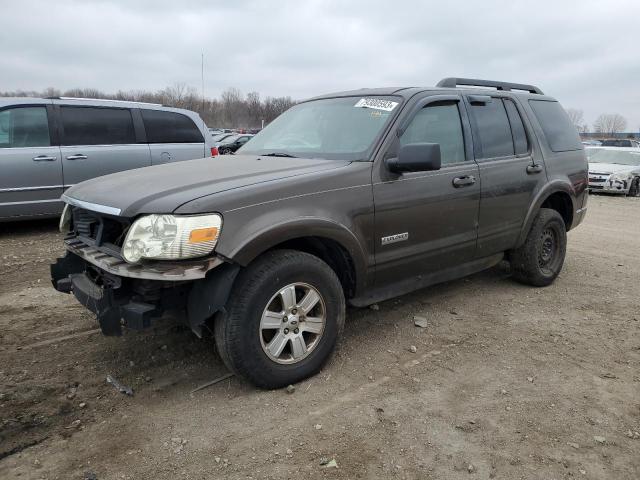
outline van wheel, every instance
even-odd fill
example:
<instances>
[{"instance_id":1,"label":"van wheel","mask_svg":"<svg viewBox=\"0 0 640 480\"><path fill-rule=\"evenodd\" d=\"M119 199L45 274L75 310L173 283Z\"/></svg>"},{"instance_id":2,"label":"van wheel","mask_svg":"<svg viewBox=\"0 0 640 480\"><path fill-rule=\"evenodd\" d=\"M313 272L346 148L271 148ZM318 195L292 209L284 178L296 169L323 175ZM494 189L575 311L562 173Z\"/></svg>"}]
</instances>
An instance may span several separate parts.
<instances>
[{"instance_id":1,"label":"van wheel","mask_svg":"<svg viewBox=\"0 0 640 480\"><path fill-rule=\"evenodd\" d=\"M636 197L640 196L640 177L637 177L633 179L631 186L628 193L628 196L632 197Z\"/></svg>"},{"instance_id":2,"label":"van wheel","mask_svg":"<svg viewBox=\"0 0 640 480\"><path fill-rule=\"evenodd\" d=\"M546 286L551 284L561 271L566 253L566 227L563 219L557 211L552 209L542 208L535 219L528 235L523 245L512 251L510 255L510 261L514 279L522 283L535 286Z\"/></svg>"},{"instance_id":3,"label":"van wheel","mask_svg":"<svg viewBox=\"0 0 640 480\"><path fill-rule=\"evenodd\" d=\"M259 387L272 389L295 383L318 372L330 357L344 326L345 312L345 300L341 285L335 273L325 262L310 254L291 250L276 250L267 253L253 262L239 274L226 307L226 313L218 317L214 325L216 345L225 364L234 372Z\"/></svg>"}]
</instances>

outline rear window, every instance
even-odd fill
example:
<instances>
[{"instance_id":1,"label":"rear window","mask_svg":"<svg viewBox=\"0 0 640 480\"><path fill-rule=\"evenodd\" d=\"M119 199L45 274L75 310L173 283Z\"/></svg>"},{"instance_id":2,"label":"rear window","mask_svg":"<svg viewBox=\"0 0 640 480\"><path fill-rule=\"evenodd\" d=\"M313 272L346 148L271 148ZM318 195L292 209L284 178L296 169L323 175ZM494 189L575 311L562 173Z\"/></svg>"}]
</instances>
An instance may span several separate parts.
<instances>
[{"instance_id":1,"label":"rear window","mask_svg":"<svg viewBox=\"0 0 640 480\"><path fill-rule=\"evenodd\" d=\"M204 139L200 131L194 123L189 117L178 113L156 110L150 110L142 109L141 111L145 127L148 143L203 143Z\"/></svg>"},{"instance_id":2,"label":"rear window","mask_svg":"<svg viewBox=\"0 0 640 480\"><path fill-rule=\"evenodd\" d=\"M136 143L135 131L130 110L126 109L86 107L77 107L61 106L61 113L64 132L63 139L63 145L101 145L132 144Z\"/></svg>"},{"instance_id":3,"label":"rear window","mask_svg":"<svg viewBox=\"0 0 640 480\"><path fill-rule=\"evenodd\" d=\"M476 123L478 138L481 150L481 158L489 158L509 156L514 155L514 147L510 124L503 102L498 98L492 98L492 101L482 104L472 104L471 109Z\"/></svg>"},{"instance_id":4,"label":"rear window","mask_svg":"<svg viewBox=\"0 0 640 480\"><path fill-rule=\"evenodd\" d=\"M558 102L554 101L534 100L529 100L531 107L541 126L548 143L552 151L557 152L570 151L579 150L583 148L577 131L567 114Z\"/></svg>"}]
</instances>

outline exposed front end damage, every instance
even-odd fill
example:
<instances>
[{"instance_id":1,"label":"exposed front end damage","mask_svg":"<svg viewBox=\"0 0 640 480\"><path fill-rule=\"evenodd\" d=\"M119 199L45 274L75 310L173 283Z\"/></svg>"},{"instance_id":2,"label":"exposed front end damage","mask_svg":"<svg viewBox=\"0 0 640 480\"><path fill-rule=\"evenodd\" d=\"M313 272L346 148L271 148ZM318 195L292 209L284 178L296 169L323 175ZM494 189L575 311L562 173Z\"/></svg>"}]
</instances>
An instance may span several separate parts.
<instances>
[{"instance_id":1,"label":"exposed front end damage","mask_svg":"<svg viewBox=\"0 0 640 480\"><path fill-rule=\"evenodd\" d=\"M67 253L50 266L53 286L59 291L73 294L80 303L95 314L104 335L121 335L123 327L141 331L168 312L174 312L187 323L197 336L201 336L203 327L208 318L223 309L239 267L225 262L217 257L185 262L152 262L148 264L130 265L117 257L103 253L73 236L65 241Z\"/></svg>"}]
</instances>

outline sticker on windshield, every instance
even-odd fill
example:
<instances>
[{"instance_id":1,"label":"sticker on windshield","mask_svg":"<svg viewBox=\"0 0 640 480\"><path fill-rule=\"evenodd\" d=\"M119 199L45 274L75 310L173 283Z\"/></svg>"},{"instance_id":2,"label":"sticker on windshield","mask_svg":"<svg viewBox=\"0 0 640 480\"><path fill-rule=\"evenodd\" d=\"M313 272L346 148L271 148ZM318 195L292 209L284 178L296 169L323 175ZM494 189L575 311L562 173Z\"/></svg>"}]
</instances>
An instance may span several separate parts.
<instances>
[{"instance_id":1,"label":"sticker on windshield","mask_svg":"<svg viewBox=\"0 0 640 480\"><path fill-rule=\"evenodd\" d=\"M371 108L391 112L398 104L398 102L391 101L387 100L372 98L361 98L353 107L366 108Z\"/></svg>"}]
</instances>

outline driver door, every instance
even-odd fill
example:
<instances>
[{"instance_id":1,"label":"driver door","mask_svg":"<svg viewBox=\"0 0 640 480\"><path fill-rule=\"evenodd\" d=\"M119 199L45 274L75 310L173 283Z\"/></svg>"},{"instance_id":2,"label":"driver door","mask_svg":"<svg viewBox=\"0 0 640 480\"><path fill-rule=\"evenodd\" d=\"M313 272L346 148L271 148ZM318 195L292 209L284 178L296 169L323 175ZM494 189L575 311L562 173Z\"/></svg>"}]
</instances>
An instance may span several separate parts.
<instances>
[{"instance_id":1,"label":"driver door","mask_svg":"<svg viewBox=\"0 0 640 480\"><path fill-rule=\"evenodd\" d=\"M376 284L382 286L436 272L469 262L474 258L476 248L480 194L480 181L478 167L473 158L469 123L460 97L456 95L433 95L417 102L405 119L400 121L398 132L385 154L385 158L395 157L402 145L416 143L436 143L440 145L442 165L438 171L392 173L379 161L379 180L372 182L375 206Z\"/></svg>"}]
</instances>

